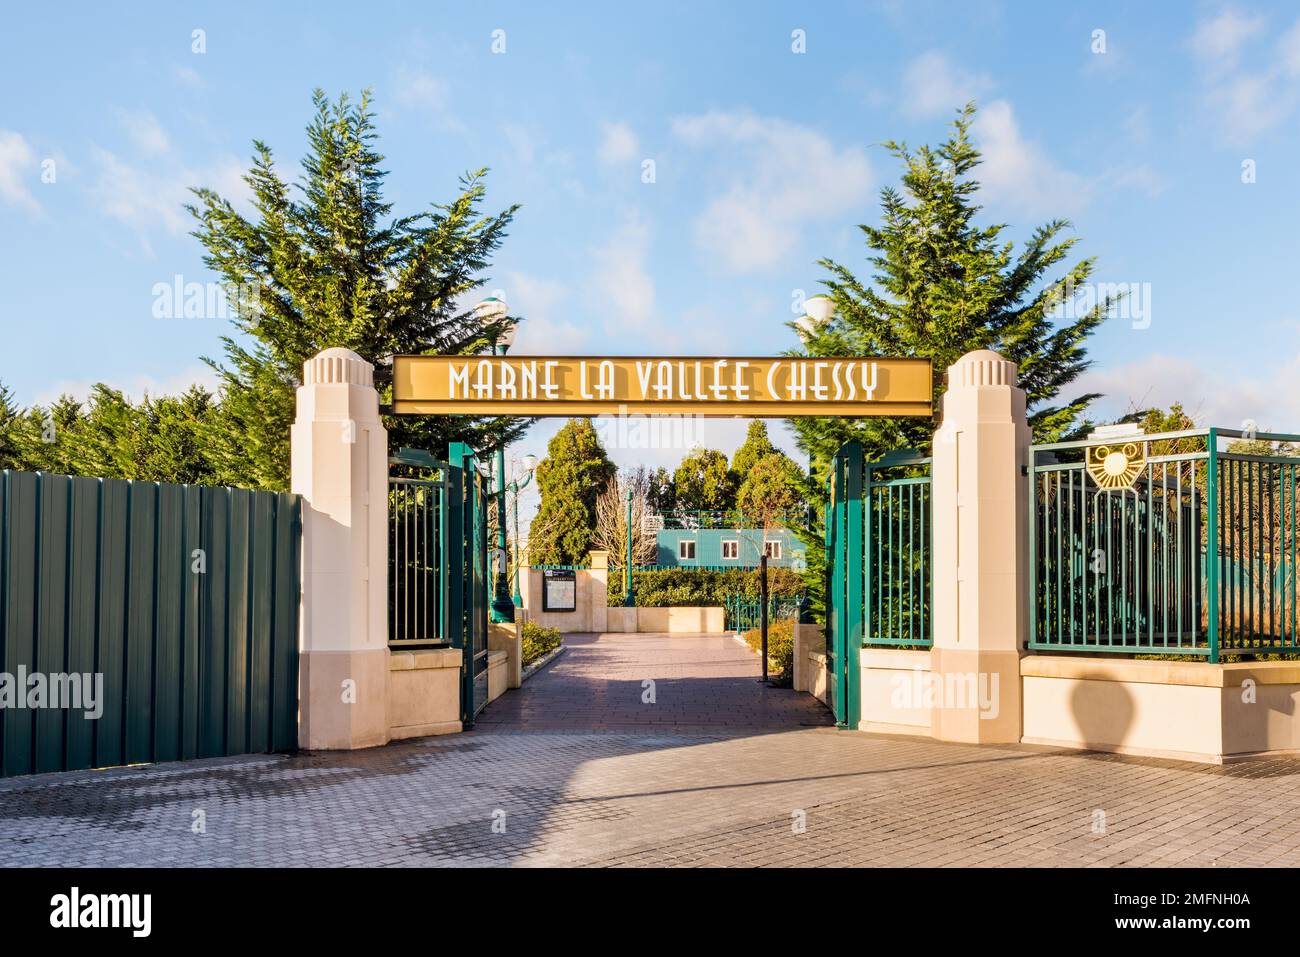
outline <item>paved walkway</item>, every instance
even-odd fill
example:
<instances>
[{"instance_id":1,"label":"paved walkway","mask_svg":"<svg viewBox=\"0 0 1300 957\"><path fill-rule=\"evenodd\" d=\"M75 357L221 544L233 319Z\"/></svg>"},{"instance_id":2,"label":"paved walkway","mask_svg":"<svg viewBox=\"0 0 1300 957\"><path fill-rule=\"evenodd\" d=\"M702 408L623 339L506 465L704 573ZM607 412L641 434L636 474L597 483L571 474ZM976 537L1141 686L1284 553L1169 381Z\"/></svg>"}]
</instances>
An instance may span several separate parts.
<instances>
[{"instance_id":1,"label":"paved walkway","mask_svg":"<svg viewBox=\"0 0 1300 957\"><path fill-rule=\"evenodd\" d=\"M478 728L513 731L574 730L691 730L770 731L834 725L832 714L813 697L760 684L761 660L732 635L603 634L567 636L565 651L518 691L495 700L480 716Z\"/></svg>"},{"instance_id":2,"label":"paved walkway","mask_svg":"<svg viewBox=\"0 0 1300 957\"><path fill-rule=\"evenodd\" d=\"M1300 865L1300 761L1268 761L1220 768L1020 747L972 747L803 726L808 703L748 681L723 638L607 637L574 641L570 651L521 690L497 701L474 732L349 753L247 757L0 781L0 864L125 865L1092 865ZM553 728L528 730L547 700L563 709ZM640 711L641 675L656 679L656 704ZM756 729L728 723L740 713L758 718Z\"/></svg>"}]
</instances>

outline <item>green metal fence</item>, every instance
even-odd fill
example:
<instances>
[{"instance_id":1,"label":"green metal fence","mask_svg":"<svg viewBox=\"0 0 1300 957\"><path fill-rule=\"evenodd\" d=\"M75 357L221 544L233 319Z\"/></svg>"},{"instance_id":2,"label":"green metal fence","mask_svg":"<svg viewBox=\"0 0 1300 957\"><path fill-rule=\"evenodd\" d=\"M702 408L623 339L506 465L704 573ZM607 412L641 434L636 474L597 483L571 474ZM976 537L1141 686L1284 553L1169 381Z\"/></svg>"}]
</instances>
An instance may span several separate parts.
<instances>
[{"instance_id":1,"label":"green metal fence","mask_svg":"<svg viewBox=\"0 0 1300 957\"><path fill-rule=\"evenodd\" d=\"M462 690L462 719L468 727L487 702L489 580L487 550L487 494L473 449L463 443L451 443L446 463L421 450L401 449L390 458L389 495L389 645L397 649L446 646L463 649Z\"/></svg>"},{"instance_id":2,"label":"green metal fence","mask_svg":"<svg viewBox=\"0 0 1300 957\"><path fill-rule=\"evenodd\" d=\"M724 599L725 619L725 629L741 634L760 627L763 604L761 599L737 595L732 595ZM794 621L798 619L802 606L803 596L769 596L768 607L768 619L770 624L779 621Z\"/></svg>"},{"instance_id":3,"label":"green metal fence","mask_svg":"<svg viewBox=\"0 0 1300 957\"><path fill-rule=\"evenodd\" d=\"M6 471L0 473L0 674L22 698L8 698L0 711L0 774L14 775L290 749L297 745L298 611L300 592L301 507L297 495ZM77 700L78 707L54 707L54 685ZM47 696L42 703L32 682L43 684ZM86 692L99 699L90 709Z\"/></svg>"},{"instance_id":4,"label":"green metal fence","mask_svg":"<svg viewBox=\"0 0 1300 957\"><path fill-rule=\"evenodd\" d=\"M1300 465L1300 436L1278 434L1248 434L1237 430L1201 429L1134 437L1034 446L1028 470L1030 514L1030 648L1035 650L1186 655L1218 661L1223 655L1298 652L1296 579L1297 469Z\"/></svg>"},{"instance_id":5,"label":"green metal fence","mask_svg":"<svg viewBox=\"0 0 1300 957\"><path fill-rule=\"evenodd\" d=\"M871 646L898 646L923 648L932 646L932 596L930 459L909 451L891 452L864 467L865 525L864 535L865 577L864 644Z\"/></svg>"}]
</instances>

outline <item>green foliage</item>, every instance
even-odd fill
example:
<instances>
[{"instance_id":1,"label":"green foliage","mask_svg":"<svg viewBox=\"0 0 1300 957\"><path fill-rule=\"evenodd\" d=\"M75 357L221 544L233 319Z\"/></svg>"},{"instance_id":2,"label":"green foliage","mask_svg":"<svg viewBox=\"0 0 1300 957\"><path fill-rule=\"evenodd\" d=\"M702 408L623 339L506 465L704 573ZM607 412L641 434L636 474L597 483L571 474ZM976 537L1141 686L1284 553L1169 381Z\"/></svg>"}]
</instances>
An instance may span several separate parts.
<instances>
[{"instance_id":1,"label":"green foliage","mask_svg":"<svg viewBox=\"0 0 1300 957\"><path fill-rule=\"evenodd\" d=\"M199 224L194 234L207 250L204 261L229 284L256 292L235 298L234 334L224 337L224 362L208 361L222 378L223 401L206 439L221 482L247 487L283 490L289 482L289 431L303 362L324 348L345 346L375 364L375 384L383 400L391 399L391 354L471 354L483 351L514 317L486 326L464 307L501 242L517 206L491 216L480 214L485 169L466 175L460 193L450 203L394 218L382 192L384 158L374 147L377 134L367 92L356 105L344 94L333 104L317 89L301 178L293 185L281 176L268 145L255 140L252 164L244 178L252 190L255 218L244 218L229 201L210 189L194 189L197 202L187 207ZM450 440L465 440L481 454L517 437L528 424L523 420L401 416L385 418L391 446L413 446L443 455Z\"/></svg>"},{"instance_id":2,"label":"green foliage","mask_svg":"<svg viewBox=\"0 0 1300 957\"><path fill-rule=\"evenodd\" d=\"M698 511L725 510L733 507L735 500L735 479L728 466L727 457L720 451L708 449L698 449L685 456L673 475L674 496L677 508L685 510Z\"/></svg>"},{"instance_id":3,"label":"green foliage","mask_svg":"<svg viewBox=\"0 0 1300 957\"><path fill-rule=\"evenodd\" d=\"M662 513L672 511L677 508L673 473L662 466L647 475L647 501L649 508L653 511Z\"/></svg>"},{"instance_id":4,"label":"green foliage","mask_svg":"<svg viewBox=\"0 0 1300 957\"><path fill-rule=\"evenodd\" d=\"M795 512L805 504L807 492L805 478L801 470L790 458L780 451L774 451L761 456L742 474L744 478L737 492L736 505L738 510L748 516L754 516L773 522L777 517Z\"/></svg>"},{"instance_id":5,"label":"green foliage","mask_svg":"<svg viewBox=\"0 0 1300 957\"><path fill-rule=\"evenodd\" d=\"M803 354L822 357L872 355L931 358L934 407L937 416L947 368L969 350L992 349L1019 365L1019 383L1027 395L1030 426L1037 443L1075 438L1090 426L1082 416L1095 394L1085 394L1064 405L1056 402L1058 393L1089 367L1084 342L1117 303L1114 297L1103 296L1076 318L1057 325L1051 313L1093 274L1095 259L1086 258L1067 263L1077 239L1062 236L1071 224L1058 218L1037 228L1019 253L1003 235L1005 224L979 225L975 171L982 158L969 137L976 110L970 103L957 115L950 137L938 147L924 146L915 151L893 141L884 144L903 165L901 188L887 187L881 193L882 219L879 226L861 225L873 277L863 282L847 267L827 258L820 263L831 274L825 284L836 305L835 317L805 340ZM936 420L921 418L808 418L789 421L801 449L813 456L818 496L834 454L849 440L862 441L868 461L892 450L909 448L928 453ZM810 560L806 575L813 607L823 608L822 529L799 532Z\"/></svg>"},{"instance_id":6,"label":"green foliage","mask_svg":"<svg viewBox=\"0 0 1300 957\"><path fill-rule=\"evenodd\" d=\"M212 395L197 385L177 396L146 397L134 404L121 393L101 384L94 387L85 405L65 396L46 407L37 406L19 413L7 391L0 386L0 466L28 471L47 471L62 474L189 484L217 484L217 478L205 439L217 406Z\"/></svg>"},{"instance_id":7,"label":"green foliage","mask_svg":"<svg viewBox=\"0 0 1300 957\"><path fill-rule=\"evenodd\" d=\"M737 450L732 458L731 469L740 483L744 483L746 477L759 460L778 451L769 438L766 421L759 419L754 419L749 424L745 441Z\"/></svg>"},{"instance_id":8,"label":"green foliage","mask_svg":"<svg viewBox=\"0 0 1300 957\"><path fill-rule=\"evenodd\" d=\"M769 621L768 634L768 675L793 676L794 641L794 622L789 620ZM744 633L743 638L747 645L757 654L761 654L762 640L761 629L755 628Z\"/></svg>"},{"instance_id":9,"label":"green foliage","mask_svg":"<svg viewBox=\"0 0 1300 957\"><path fill-rule=\"evenodd\" d=\"M529 545L530 563L534 565L576 565L585 563L592 544L596 520L596 502L600 493L614 476L616 469L607 456L589 419L574 418L568 421L550 441L546 458L537 466L536 479L541 499L539 508L530 526Z\"/></svg>"},{"instance_id":10,"label":"green foliage","mask_svg":"<svg viewBox=\"0 0 1300 957\"><path fill-rule=\"evenodd\" d=\"M0 469L23 469L23 455L20 443L19 430L23 425L21 413L9 389L0 382Z\"/></svg>"},{"instance_id":11,"label":"green foliage","mask_svg":"<svg viewBox=\"0 0 1300 957\"><path fill-rule=\"evenodd\" d=\"M760 593L759 573L757 569L736 569L718 570L682 568L640 571L633 571L633 590L636 604L641 607L691 607L724 605L730 597L741 597L757 601ZM776 596L797 597L805 588L802 576L791 568L771 567L768 572L769 594ZM622 606L625 596L622 576L611 576L606 603L611 607Z\"/></svg>"},{"instance_id":12,"label":"green foliage","mask_svg":"<svg viewBox=\"0 0 1300 957\"><path fill-rule=\"evenodd\" d=\"M522 649L522 666L526 667L561 645L562 641L559 629L554 627L544 627L530 620L523 623L520 637Z\"/></svg>"},{"instance_id":13,"label":"green foliage","mask_svg":"<svg viewBox=\"0 0 1300 957\"><path fill-rule=\"evenodd\" d=\"M861 225L874 274L870 283L859 280L848 268L827 258L820 262L831 274L826 284L837 308L834 319L805 342L805 353L812 356L877 355L931 357L936 415L947 367L962 355L975 349L992 349L1018 364L1020 386L1026 391L1035 442L1057 441L1082 430L1081 416L1095 395L1085 394L1065 405L1054 403L1059 391L1078 377L1089 364L1083 343L1115 305L1114 297L1104 297L1075 320L1055 326L1050 312L1093 274L1094 259L1078 260L1055 279L1048 275L1066 260L1077 240L1061 237L1070 224L1059 218L1037 228L1019 254L1003 236L1004 224L978 225L974 172L981 159L969 136L976 109L971 103L957 116L950 138L937 148L925 146L914 152L898 142L884 144L904 166L901 191L891 186L882 191L883 222L878 226ZM801 448L813 455L821 471L846 441L862 440L869 460L900 447L928 451L935 422L924 418L801 418L790 421Z\"/></svg>"}]
</instances>

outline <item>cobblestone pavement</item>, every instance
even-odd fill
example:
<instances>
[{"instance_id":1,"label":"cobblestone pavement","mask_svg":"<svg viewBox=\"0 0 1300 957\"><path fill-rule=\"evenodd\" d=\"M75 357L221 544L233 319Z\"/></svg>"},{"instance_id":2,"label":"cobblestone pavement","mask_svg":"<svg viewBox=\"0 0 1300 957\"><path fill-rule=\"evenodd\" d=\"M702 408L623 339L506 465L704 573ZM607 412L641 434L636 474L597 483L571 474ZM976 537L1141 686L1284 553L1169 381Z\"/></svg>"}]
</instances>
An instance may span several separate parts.
<instances>
[{"instance_id":1,"label":"cobblestone pavement","mask_svg":"<svg viewBox=\"0 0 1300 957\"><path fill-rule=\"evenodd\" d=\"M761 686L761 661L756 655L732 635L603 634L565 636L565 651L518 692L501 697L481 714L478 727L505 730L628 730L632 729L787 730L804 726L833 726L832 714L813 697ZM645 701L653 692L654 704Z\"/></svg>"},{"instance_id":2,"label":"cobblestone pavement","mask_svg":"<svg viewBox=\"0 0 1300 957\"><path fill-rule=\"evenodd\" d=\"M1300 865L1300 762L1282 760L1214 767L1021 747L974 747L801 726L809 712L793 692L736 684L719 656L722 638L583 640L519 691L500 699L472 733L406 742L362 752L245 757L0 781L0 863L8 865L397 865ZM622 696L643 694L636 670L649 667L658 673L655 708L667 707L675 721L611 727L636 711ZM759 727L735 727L698 701L712 691L765 722ZM528 730L542 699L573 701L563 727ZM586 682L593 707L566 686ZM674 697L689 690L694 705Z\"/></svg>"}]
</instances>

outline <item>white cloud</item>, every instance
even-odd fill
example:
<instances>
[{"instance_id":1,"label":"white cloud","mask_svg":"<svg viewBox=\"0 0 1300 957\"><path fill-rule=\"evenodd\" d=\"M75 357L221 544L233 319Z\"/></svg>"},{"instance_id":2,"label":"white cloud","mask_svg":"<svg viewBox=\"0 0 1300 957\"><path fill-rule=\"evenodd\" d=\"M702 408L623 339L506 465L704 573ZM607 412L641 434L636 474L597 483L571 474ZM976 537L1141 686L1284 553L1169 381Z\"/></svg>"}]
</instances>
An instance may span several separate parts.
<instances>
[{"instance_id":1,"label":"white cloud","mask_svg":"<svg viewBox=\"0 0 1300 957\"><path fill-rule=\"evenodd\" d=\"M1091 187L1085 179L1056 165L1039 144L1022 136L1010 104L1004 100L997 100L982 108L976 117L973 134L983 155L983 162L976 173L984 192L1007 207L1029 215L1069 215L1083 207L1090 197Z\"/></svg>"},{"instance_id":2,"label":"white cloud","mask_svg":"<svg viewBox=\"0 0 1300 957\"><path fill-rule=\"evenodd\" d=\"M1262 45L1270 33L1263 17L1242 15L1230 10L1198 23L1190 44L1202 66L1205 106L1214 114L1229 145L1245 145L1287 121L1300 103L1300 94L1294 81L1300 76L1300 20L1296 21L1271 47ZM1249 56L1243 55L1253 43Z\"/></svg>"},{"instance_id":3,"label":"white cloud","mask_svg":"<svg viewBox=\"0 0 1300 957\"><path fill-rule=\"evenodd\" d=\"M174 234L184 233L188 221L182 205L189 200L183 183L167 177L155 176L125 162L109 151L93 146L90 153L99 171L91 192L101 212L142 232L161 226Z\"/></svg>"},{"instance_id":4,"label":"white cloud","mask_svg":"<svg viewBox=\"0 0 1300 957\"><path fill-rule=\"evenodd\" d=\"M464 127L452 112L453 99L450 84L444 79L421 69L413 69L403 66L397 69L395 80L395 98L398 104L412 110L418 111L431 117L441 129L460 130Z\"/></svg>"},{"instance_id":5,"label":"white cloud","mask_svg":"<svg viewBox=\"0 0 1300 957\"><path fill-rule=\"evenodd\" d=\"M514 152L514 159L522 167L533 167L536 159L536 147L533 137L526 128L517 124L507 124L501 129Z\"/></svg>"},{"instance_id":6,"label":"white cloud","mask_svg":"<svg viewBox=\"0 0 1300 957\"><path fill-rule=\"evenodd\" d=\"M207 85L202 77L196 70L189 66L174 65L172 69L173 76L184 85L192 89L200 89Z\"/></svg>"},{"instance_id":7,"label":"white cloud","mask_svg":"<svg viewBox=\"0 0 1300 957\"><path fill-rule=\"evenodd\" d=\"M1264 18L1260 16L1248 16L1231 9L1225 9L1216 16L1199 22L1191 39L1191 46L1200 59L1214 68L1221 69L1235 65L1244 44L1260 32L1264 25Z\"/></svg>"},{"instance_id":8,"label":"white cloud","mask_svg":"<svg viewBox=\"0 0 1300 957\"><path fill-rule=\"evenodd\" d=\"M559 355L582 352L589 344L589 330L563 317L564 308L570 297L568 288L561 282L514 271L506 275L505 292L513 315L521 315L525 320L519 324L516 341L511 350L512 354L546 354Z\"/></svg>"},{"instance_id":9,"label":"white cloud","mask_svg":"<svg viewBox=\"0 0 1300 957\"><path fill-rule=\"evenodd\" d=\"M192 385L199 385L214 393L219 389L219 379L210 367L203 365L195 365L163 379L143 374L116 380L62 380L35 396L34 404L47 405L66 394L83 403L88 399L94 385L100 382L125 393L133 401L140 401L146 393L151 396L174 395L184 392Z\"/></svg>"},{"instance_id":10,"label":"white cloud","mask_svg":"<svg viewBox=\"0 0 1300 957\"><path fill-rule=\"evenodd\" d=\"M1111 419L1134 409L1157 407L1166 409L1178 401L1199 425L1238 428L1249 419L1263 430L1290 432L1300 417L1300 354L1288 358L1270 374L1263 371L1245 377L1218 365L1204 366L1189 358L1156 353L1120 366L1088 370L1073 385L1070 396L1097 391L1105 396L1094 404L1095 415Z\"/></svg>"},{"instance_id":11,"label":"white cloud","mask_svg":"<svg viewBox=\"0 0 1300 957\"><path fill-rule=\"evenodd\" d=\"M16 132L0 129L0 201L7 205L19 207L34 213L41 213L41 207L26 185L37 178L37 159L34 151L24 136Z\"/></svg>"},{"instance_id":12,"label":"white cloud","mask_svg":"<svg viewBox=\"0 0 1300 957\"><path fill-rule=\"evenodd\" d=\"M609 239L592 253L595 269L591 282L596 294L595 301L601 303L605 329L610 335L647 327L655 318L655 285L646 267L650 230L636 215L629 215Z\"/></svg>"},{"instance_id":13,"label":"white cloud","mask_svg":"<svg viewBox=\"0 0 1300 957\"><path fill-rule=\"evenodd\" d=\"M904 112L914 116L932 116L948 113L983 95L992 85L992 80L985 74L974 74L960 70L940 51L928 51L910 62L904 72L901 98Z\"/></svg>"},{"instance_id":14,"label":"white cloud","mask_svg":"<svg viewBox=\"0 0 1300 957\"><path fill-rule=\"evenodd\" d=\"M192 228L192 219L183 207L195 198L189 191L190 186L211 188L237 205L246 204L252 193L242 179L243 165L232 156L219 160L211 167L197 170L173 164L147 169L125 161L113 153L98 147L91 147L91 157L99 171L91 187L91 196L102 213L135 229L143 235L161 227L176 236Z\"/></svg>"},{"instance_id":15,"label":"white cloud","mask_svg":"<svg viewBox=\"0 0 1300 957\"><path fill-rule=\"evenodd\" d=\"M638 141L636 135L626 123L604 124L602 139L598 152L598 156L601 162L608 165L624 164L635 159L638 151Z\"/></svg>"},{"instance_id":16,"label":"white cloud","mask_svg":"<svg viewBox=\"0 0 1300 957\"><path fill-rule=\"evenodd\" d=\"M132 143L138 151L153 154L169 152L171 146L169 138L153 113L147 110L131 111L119 108L116 112L120 124L125 128Z\"/></svg>"},{"instance_id":17,"label":"white cloud","mask_svg":"<svg viewBox=\"0 0 1300 957\"><path fill-rule=\"evenodd\" d=\"M693 225L697 244L728 269L741 273L771 266L794 247L805 222L831 217L843 218L847 210L866 199L874 179L866 154L859 146L837 149L829 139L814 129L781 119L758 116L748 111L718 112L676 118L672 125L674 135L687 145L717 150L728 185L707 204Z\"/></svg>"}]
</instances>

